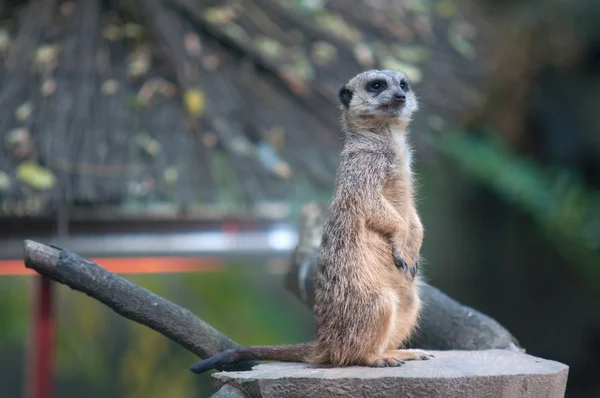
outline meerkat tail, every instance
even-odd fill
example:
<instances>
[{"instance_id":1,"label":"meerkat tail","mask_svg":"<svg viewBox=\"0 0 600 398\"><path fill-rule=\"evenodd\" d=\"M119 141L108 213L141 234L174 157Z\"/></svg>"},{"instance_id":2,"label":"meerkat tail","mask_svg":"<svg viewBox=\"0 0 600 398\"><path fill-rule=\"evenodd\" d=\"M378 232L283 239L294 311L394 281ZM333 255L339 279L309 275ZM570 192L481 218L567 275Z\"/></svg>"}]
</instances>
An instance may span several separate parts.
<instances>
[{"instance_id":1,"label":"meerkat tail","mask_svg":"<svg viewBox=\"0 0 600 398\"><path fill-rule=\"evenodd\" d=\"M290 345L251 346L237 349L232 349L220 352L210 357L196 363L188 369L192 372L198 374L214 369L220 369L224 366L237 362L254 360L265 361L306 362L311 353L314 346L313 342L309 343Z\"/></svg>"}]
</instances>

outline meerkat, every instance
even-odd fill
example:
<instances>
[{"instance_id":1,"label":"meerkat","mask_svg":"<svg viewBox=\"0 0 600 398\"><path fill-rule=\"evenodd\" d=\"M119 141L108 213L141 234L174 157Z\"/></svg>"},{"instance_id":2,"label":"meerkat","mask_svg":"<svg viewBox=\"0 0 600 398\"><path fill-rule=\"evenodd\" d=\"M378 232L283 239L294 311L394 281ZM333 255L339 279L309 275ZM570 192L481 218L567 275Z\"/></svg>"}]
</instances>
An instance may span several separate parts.
<instances>
[{"instance_id":1,"label":"meerkat","mask_svg":"<svg viewBox=\"0 0 600 398\"><path fill-rule=\"evenodd\" d=\"M314 315L316 327L316 341L304 344L248 347L221 352L190 367L191 372L200 373L214 368L219 369L236 361L267 360L304 362L319 366L362 366L377 367L400 366L407 360L426 360L433 356L422 350L402 348L416 328L421 306L419 294L419 259L424 230L414 202L415 190L411 168L412 152L408 139L408 127L413 114L418 108L418 101L404 73L388 70L370 70L353 77L339 92L342 128L345 137L328 216L324 226L319 250L315 291Z\"/></svg>"}]
</instances>

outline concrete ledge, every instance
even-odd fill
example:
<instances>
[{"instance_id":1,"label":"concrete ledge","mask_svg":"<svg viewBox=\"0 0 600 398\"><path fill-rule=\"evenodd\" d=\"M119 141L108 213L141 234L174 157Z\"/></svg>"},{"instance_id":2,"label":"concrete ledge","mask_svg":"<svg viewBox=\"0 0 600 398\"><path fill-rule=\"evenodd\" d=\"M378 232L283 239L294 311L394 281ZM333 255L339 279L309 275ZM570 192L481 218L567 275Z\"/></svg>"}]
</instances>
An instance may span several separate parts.
<instances>
[{"instance_id":1,"label":"concrete ledge","mask_svg":"<svg viewBox=\"0 0 600 398\"><path fill-rule=\"evenodd\" d=\"M255 366L251 371L239 372L220 372L213 375L215 386L219 388L224 386L235 391L235 396L251 398L258 397L312 398L327 397L432 397L459 398L500 397L504 398L539 397L557 398L565 395L569 367L561 363L534 357L526 354L507 350L484 350L480 351L429 351L436 356L428 361L410 361L398 368L377 368L359 367L337 368L316 368L300 363L268 363Z\"/></svg>"}]
</instances>

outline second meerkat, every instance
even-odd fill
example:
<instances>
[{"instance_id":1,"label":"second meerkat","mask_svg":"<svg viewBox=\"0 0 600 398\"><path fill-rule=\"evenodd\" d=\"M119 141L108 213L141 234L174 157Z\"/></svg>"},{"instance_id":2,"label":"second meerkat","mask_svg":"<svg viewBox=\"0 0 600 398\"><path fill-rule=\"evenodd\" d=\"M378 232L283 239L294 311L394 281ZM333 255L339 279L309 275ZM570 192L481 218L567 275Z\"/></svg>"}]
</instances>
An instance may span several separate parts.
<instances>
[{"instance_id":1,"label":"second meerkat","mask_svg":"<svg viewBox=\"0 0 600 398\"><path fill-rule=\"evenodd\" d=\"M421 306L418 271L423 229L414 200L415 192L411 167L412 152L408 140L408 128L412 115L418 108L418 101L404 73L388 70L371 70L356 75L340 90L341 118L345 141L336 175L336 183L327 221L324 226L318 259L314 312L317 334L316 342L294 345L254 346L224 351L193 365L189 370L199 373L239 361L252 360L300 361L318 365L345 366L358 365L378 367L399 366L407 360L424 360L432 356L423 350L401 349L416 327Z\"/></svg>"}]
</instances>

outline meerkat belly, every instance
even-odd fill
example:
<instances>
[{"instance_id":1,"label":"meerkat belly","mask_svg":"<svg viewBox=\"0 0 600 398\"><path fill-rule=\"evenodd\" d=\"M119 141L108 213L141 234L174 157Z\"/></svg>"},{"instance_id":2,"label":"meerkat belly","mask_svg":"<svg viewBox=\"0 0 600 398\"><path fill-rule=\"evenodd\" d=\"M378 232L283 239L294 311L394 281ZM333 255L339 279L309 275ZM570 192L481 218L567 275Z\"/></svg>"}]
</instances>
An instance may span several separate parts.
<instances>
[{"instance_id":1,"label":"meerkat belly","mask_svg":"<svg viewBox=\"0 0 600 398\"><path fill-rule=\"evenodd\" d=\"M398 298L398 304L396 308L396 313L394 329L390 337L388 349L395 349L401 347L408 339L414 331L418 318L421 307L421 303L418 290L418 284L413 284L396 288L395 293Z\"/></svg>"},{"instance_id":2,"label":"meerkat belly","mask_svg":"<svg viewBox=\"0 0 600 398\"><path fill-rule=\"evenodd\" d=\"M378 292L382 298L381 302L389 307L390 316L383 331L379 349L395 349L401 346L410 336L416 324L421 305L418 292L418 284L406 278L393 264L391 247L388 241L377 232L366 230L364 232L361 262L366 265L363 272L358 271L357 278L363 286Z\"/></svg>"},{"instance_id":3,"label":"meerkat belly","mask_svg":"<svg viewBox=\"0 0 600 398\"><path fill-rule=\"evenodd\" d=\"M420 308L420 301L418 293L418 284L405 278L404 273L399 271L393 264L390 244L377 233L369 231L365 233L363 257L364 264L369 264L369 268L365 267L364 272L358 271L355 279L360 282L361 288L374 292L379 296L378 305L385 306L389 315L377 323L381 322L379 338L375 351L380 352L401 347L410 336L414 329Z\"/></svg>"}]
</instances>

